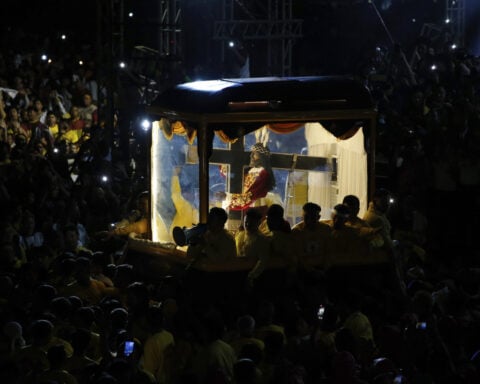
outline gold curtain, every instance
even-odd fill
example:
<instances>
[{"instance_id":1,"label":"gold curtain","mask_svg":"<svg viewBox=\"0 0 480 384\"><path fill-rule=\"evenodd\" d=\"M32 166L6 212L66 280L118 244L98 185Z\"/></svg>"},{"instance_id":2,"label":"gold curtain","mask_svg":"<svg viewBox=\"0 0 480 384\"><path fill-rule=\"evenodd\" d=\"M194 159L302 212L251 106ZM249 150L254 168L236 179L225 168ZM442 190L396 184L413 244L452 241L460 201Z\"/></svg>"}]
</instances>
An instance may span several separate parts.
<instances>
[{"instance_id":1,"label":"gold curtain","mask_svg":"<svg viewBox=\"0 0 480 384\"><path fill-rule=\"evenodd\" d=\"M189 144L192 144L196 136L196 129L181 121L174 121L172 124L167 118L162 118L159 123L160 128L167 139L171 140L174 134L177 135L186 136ZM288 134L295 131L304 125L304 123L274 123L266 125L267 129L278 134ZM235 143L239 138L229 138L224 132L220 130L214 132L220 140L225 143ZM354 127L337 138L340 140L345 140L355 135L359 128L360 127Z\"/></svg>"}]
</instances>

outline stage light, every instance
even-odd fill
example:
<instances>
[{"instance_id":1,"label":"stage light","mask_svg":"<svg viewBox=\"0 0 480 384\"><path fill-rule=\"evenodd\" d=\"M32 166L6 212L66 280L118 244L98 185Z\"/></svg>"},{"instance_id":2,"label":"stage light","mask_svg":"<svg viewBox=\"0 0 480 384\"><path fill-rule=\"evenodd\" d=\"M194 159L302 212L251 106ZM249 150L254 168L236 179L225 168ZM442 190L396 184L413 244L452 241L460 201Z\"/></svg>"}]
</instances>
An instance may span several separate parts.
<instances>
[{"instance_id":1,"label":"stage light","mask_svg":"<svg viewBox=\"0 0 480 384\"><path fill-rule=\"evenodd\" d=\"M229 47L232 48L236 45L235 44L234 41L229 41L228 44Z\"/></svg>"},{"instance_id":2,"label":"stage light","mask_svg":"<svg viewBox=\"0 0 480 384\"><path fill-rule=\"evenodd\" d=\"M132 18L134 15L134 13L133 12L129 12L128 15L128 17Z\"/></svg>"},{"instance_id":3,"label":"stage light","mask_svg":"<svg viewBox=\"0 0 480 384\"><path fill-rule=\"evenodd\" d=\"M151 121L149 119L145 118L141 121L140 125L144 131L148 131L150 129L151 125Z\"/></svg>"},{"instance_id":4,"label":"stage light","mask_svg":"<svg viewBox=\"0 0 480 384\"><path fill-rule=\"evenodd\" d=\"M456 44L452 44L451 47L452 50L454 50L458 47L457 46Z\"/></svg>"},{"instance_id":5,"label":"stage light","mask_svg":"<svg viewBox=\"0 0 480 384\"><path fill-rule=\"evenodd\" d=\"M412 18L412 23L415 23L416 21L416 19L414 18Z\"/></svg>"},{"instance_id":6,"label":"stage light","mask_svg":"<svg viewBox=\"0 0 480 384\"><path fill-rule=\"evenodd\" d=\"M61 37L62 40L66 40L66 35L64 34L62 34Z\"/></svg>"},{"instance_id":7,"label":"stage light","mask_svg":"<svg viewBox=\"0 0 480 384\"><path fill-rule=\"evenodd\" d=\"M47 61L48 58L46 54L42 54L41 56L41 60L43 61Z\"/></svg>"},{"instance_id":8,"label":"stage light","mask_svg":"<svg viewBox=\"0 0 480 384\"><path fill-rule=\"evenodd\" d=\"M126 68L126 63L122 61L122 62L119 63L119 67L122 69Z\"/></svg>"},{"instance_id":9,"label":"stage light","mask_svg":"<svg viewBox=\"0 0 480 384\"><path fill-rule=\"evenodd\" d=\"M48 59L48 61L47 61L49 64L52 63L52 59Z\"/></svg>"},{"instance_id":10,"label":"stage light","mask_svg":"<svg viewBox=\"0 0 480 384\"><path fill-rule=\"evenodd\" d=\"M83 65L83 61L81 60L80 59L78 63L81 67Z\"/></svg>"},{"instance_id":11,"label":"stage light","mask_svg":"<svg viewBox=\"0 0 480 384\"><path fill-rule=\"evenodd\" d=\"M449 24L451 20L448 18L446 20L445 18L445 23L448 24Z\"/></svg>"},{"instance_id":12,"label":"stage light","mask_svg":"<svg viewBox=\"0 0 480 384\"><path fill-rule=\"evenodd\" d=\"M437 68L438 67L434 64L429 68L433 71L435 71Z\"/></svg>"}]
</instances>

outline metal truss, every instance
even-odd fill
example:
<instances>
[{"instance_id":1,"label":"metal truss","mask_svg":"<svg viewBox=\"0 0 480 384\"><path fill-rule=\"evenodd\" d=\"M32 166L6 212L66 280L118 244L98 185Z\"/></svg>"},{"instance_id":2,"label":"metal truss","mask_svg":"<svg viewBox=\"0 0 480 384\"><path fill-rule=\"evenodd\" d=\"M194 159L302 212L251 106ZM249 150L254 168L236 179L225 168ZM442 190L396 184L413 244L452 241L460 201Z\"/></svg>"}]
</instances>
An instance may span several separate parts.
<instances>
[{"instance_id":1,"label":"metal truss","mask_svg":"<svg viewBox=\"0 0 480 384\"><path fill-rule=\"evenodd\" d=\"M159 50L162 55L181 57L182 53L182 17L181 0L162 0L159 2L160 10L159 43Z\"/></svg>"},{"instance_id":2,"label":"metal truss","mask_svg":"<svg viewBox=\"0 0 480 384\"><path fill-rule=\"evenodd\" d=\"M263 2L236 0L223 0L221 15L222 19L214 22L214 39L222 42L220 50L222 62L225 58L225 47L227 42L233 38L239 38L243 40L267 40L267 70L269 75L290 76L292 69L292 52L295 40L302 37L302 20L293 18L292 6L294 0L270 0Z\"/></svg>"},{"instance_id":3,"label":"metal truss","mask_svg":"<svg viewBox=\"0 0 480 384\"><path fill-rule=\"evenodd\" d=\"M450 25L451 30L454 39L456 43L462 46L464 45L465 35L465 0L446 0L446 19Z\"/></svg>"}]
</instances>

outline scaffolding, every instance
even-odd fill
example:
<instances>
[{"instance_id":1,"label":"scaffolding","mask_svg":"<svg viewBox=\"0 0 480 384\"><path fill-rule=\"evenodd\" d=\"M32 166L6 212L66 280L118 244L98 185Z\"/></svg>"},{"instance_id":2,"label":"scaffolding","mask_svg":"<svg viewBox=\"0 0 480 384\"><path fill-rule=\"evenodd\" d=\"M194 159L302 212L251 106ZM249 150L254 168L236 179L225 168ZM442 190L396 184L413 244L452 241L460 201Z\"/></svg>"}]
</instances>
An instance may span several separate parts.
<instances>
[{"instance_id":1,"label":"scaffolding","mask_svg":"<svg viewBox=\"0 0 480 384\"><path fill-rule=\"evenodd\" d=\"M220 54L222 63L225 59L226 48L229 41L236 38L244 41L261 40L266 41L266 75L287 76L292 75L292 65L293 47L296 40L302 37L302 20L293 18L293 0L270 0L263 2L236 0L222 0L221 9L221 20L214 21L214 39L221 42Z\"/></svg>"},{"instance_id":2,"label":"scaffolding","mask_svg":"<svg viewBox=\"0 0 480 384\"><path fill-rule=\"evenodd\" d=\"M464 46L465 40L465 0L446 0L446 22L450 25L450 29L455 43L461 46Z\"/></svg>"},{"instance_id":3,"label":"scaffolding","mask_svg":"<svg viewBox=\"0 0 480 384\"><path fill-rule=\"evenodd\" d=\"M182 55L182 17L181 0L161 0L159 3L160 20L159 31L159 51L161 55L170 56L180 58Z\"/></svg>"}]
</instances>

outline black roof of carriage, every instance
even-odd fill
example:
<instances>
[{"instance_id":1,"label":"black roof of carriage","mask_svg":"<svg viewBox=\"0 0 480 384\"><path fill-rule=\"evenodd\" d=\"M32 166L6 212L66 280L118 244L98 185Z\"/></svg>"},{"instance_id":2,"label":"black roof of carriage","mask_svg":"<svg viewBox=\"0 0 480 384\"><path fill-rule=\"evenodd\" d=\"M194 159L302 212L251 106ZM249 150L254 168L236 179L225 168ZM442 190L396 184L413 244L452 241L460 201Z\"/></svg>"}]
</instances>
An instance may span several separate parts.
<instances>
[{"instance_id":1,"label":"black roof of carriage","mask_svg":"<svg viewBox=\"0 0 480 384\"><path fill-rule=\"evenodd\" d=\"M344 76L328 76L310 77L286 77L282 78L274 77L231 79L225 79L191 82L177 85L161 93L147 110L153 114L164 114L167 110L195 114L218 114L236 112L293 112L317 110L340 110L373 109L373 103L370 93L366 87L353 78Z\"/></svg>"},{"instance_id":2,"label":"black roof of carriage","mask_svg":"<svg viewBox=\"0 0 480 384\"><path fill-rule=\"evenodd\" d=\"M233 140L266 124L275 123L301 123L319 121L331 132L338 137L342 135L356 125L370 126L376 115L375 107L369 90L354 78L345 76L324 76L310 77L287 77L283 78L273 77L213 80L192 82L177 85L161 93L146 110L151 115L166 118L171 121L180 121L195 129L199 129L204 124L212 130L221 130Z\"/></svg>"}]
</instances>

